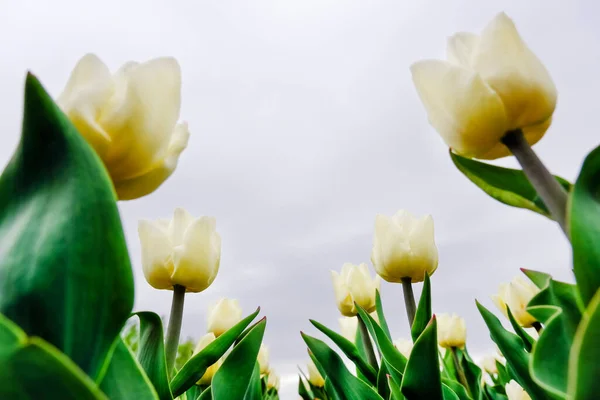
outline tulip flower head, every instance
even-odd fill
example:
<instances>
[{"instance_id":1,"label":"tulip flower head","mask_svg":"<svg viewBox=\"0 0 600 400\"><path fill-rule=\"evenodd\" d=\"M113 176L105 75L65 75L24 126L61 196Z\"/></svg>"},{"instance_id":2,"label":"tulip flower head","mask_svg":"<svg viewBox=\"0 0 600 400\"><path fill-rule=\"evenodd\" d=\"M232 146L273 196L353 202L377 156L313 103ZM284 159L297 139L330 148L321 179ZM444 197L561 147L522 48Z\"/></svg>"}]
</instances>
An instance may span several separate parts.
<instances>
[{"instance_id":1,"label":"tulip flower head","mask_svg":"<svg viewBox=\"0 0 600 400\"><path fill-rule=\"evenodd\" d=\"M348 317L355 316L358 312L355 306L355 303L370 313L375 310L376 292L380 287L380 280L378 276L371 278L368 268L366 264L355 265L347 263L342 266L341 274L335 271L331 271L332 278L337 305L339 310L343 315Z\"/></svg>"},{"instance_id":2,"label":"tulip flower head","mask_svg":"<svg viewBox=\"0 0 600 400\"><path fill-rule=\"evenodd\" d=\"M260 374L263 375L269 373L269 349L266 345L262 344L259 351L258 356L258 361L260 369ZM240 316L241 318L241 313Z\"/></svg>"},{"instance_id":3,"label":"tulip flower head","mask_svg":"<svg viewBox=\"0 0 600 400\"><path fill-rule=\"evenodd\" d=\"M419 218L404 210L400 210L392 217L381 215L376 215L375 229L371 259L377 274L389 282L400 282L405 278L410 278L412 283L424 281L426 271L430 276L438 267L438 253L434 238L434 226L432 217L429 215Z\"/></svg>"},{"instance_id":4,"label":"tulip flower head","mask_svg":"<svg viewBox=\"0 0 600 400\"><path fill-rule=\"evenodd\" d=\"M499 13L479 35L461 32L448 39L447 61L435 60L419 61L411 66L413 81L427 112L430 123L439 133L450 148L455 152L466 157L484 159L494 159L510 155L508 148L500 141L508 131L521 130L529 144L533 145L542 138L550 124L557 100L556 88L546 68L522 40L512 20L505 13Z\"/></svg>"},{"instance_id":5,"label":"tulip flower head","mask_svg":"<svg viewBox=\"0 0 600 400\"><path fill-rule=\"evenodd\" d=\"M221 241L220 235L216 231L216 222L214 218L208 217L193 218L185 209L176 208L173 220L140 220L138 230L142 251L142 266L145 277L149 284L157 289L163 289L172 290L174 285L185 286L187 292L201 292L210 286L216 277L220 263Z\"/></svg>"},{"instance_id":6,"label":"tulip flower head","mask_svg":"<svg viewBox=\"0 0 600 400\"><path fill-rule=\"evenodd\" d=\"M180 154L187 146L189 135L187 124L178 122L181 102L181 73L179 63L173 58L157 58L144 63L129 62L122 66L114 75L96 55L87 54L76 65L64 90L57 100L58 104L81 134L101 158L112 180L119 199L124 200L139 198L156 190L175 170Z\"/></svg>"},{"instance_id":7,"label":"tulip flower head","mask_svg":"<svg viewBox=\"0 0 600 400\"><path fill-rule=\"evenodd\" d=\"M221 299L210 307L208 315L208 332L212 332L217 337L224 333L238 323L242 318L242 310L237 300L224 298ZM268 349L267 351L267 358L268 356Z\"/></svg>"},{"instance_id":8,"label":"tulip flower head","mask_svg":"<svg viewBox=\"0 0 600 400\"><path fill-rule=\"evenodd\" d=\"M525 390L515 381L511 380L505 387L506 394L509 400L531 400L531 398Z\"/></svg>"},{"instance_id":9,"label":"tulip flower head","mask_svg":"<svg viewBox=\"0 0 600 400\"><path fill-rule=\"evenodd\" d=\"M267 373L267 381L266 383L267 389L272 389L279 390L280 384L280 379L273 369L269 369Z\"/></svg>"},{"instance_id":10,"label":"tulip flower head","mask_svg":"<svg viewBox=\"0 0 600 400\"><path fill-rule=\"evenodd\" d=\"M317 387L322 387L325 385L325 381L323 377L321 375L316 366L312 360L310 360L307 365L308 373L308 379L311 384Z\"/></svg>"},{"instance_id":11,"label":"tulip flower head","mask_svg":"<svg viewBox=\"0 0 600 400\"><path fill-rule=\"evenodd\" d=\"M462 348L465 346L466 338L466 325L464 319L454 314L451 315L447 314L436 314L438 339L438 342L440 346L447 349L456 348Z\"/></svg>"},{"instance_id":12,"label":"tulip flower head","mask_svg":"<svg viewBox=\"0 0 600 400\"><path fill-rule=\"evenodd\" d=\"M413 347L413 343L411 340L399 339L398 339L393 341L393 343L397 350L403 355L407 358L409 358L411 352Z\"/></svg>"},{"instance_id":13,"label":"tulip flower head","mask_svg":"<svg viewBox=\"0 0 600 400\"><path fill-rule=\"evenodd\" d=\"M206 372L204 374L196 384L203 385L209 385L211 382L213 377L221 365L223 360L219 359L216 363L207 368ZM216 339L215 335L212 333L208 333L202 337L197 344L195 349L193 353L194 355L200 352Z\"/></svg>"},{"instance_id":14,"label":"tulip flower head","mask_svg":"<svg viewBox=\"0 0 600 400\"><path fill-rule=\"evenodd\" d=\"M516 276L510 283L500 285L498 294L491 297L496 305L504 314L508 319L507 307L509 308L515 319L520 325L527 328L531 326L538 320L526 311L528 303L535 295L540 292L539 288L529 281L520 276Z\"/></svg>"},{"instance_id":15,"label":"tulip flower head","mask_svg":"<svg viewBox=\"0 0 600 400\"><path fill-rule=\"evenodd\" d=\"M356 341L356 337L358 325L358 317L354 316L355 317L340 317L339 322L341 334L348 340L354 343Z\"/></svg>"}]
</instances>

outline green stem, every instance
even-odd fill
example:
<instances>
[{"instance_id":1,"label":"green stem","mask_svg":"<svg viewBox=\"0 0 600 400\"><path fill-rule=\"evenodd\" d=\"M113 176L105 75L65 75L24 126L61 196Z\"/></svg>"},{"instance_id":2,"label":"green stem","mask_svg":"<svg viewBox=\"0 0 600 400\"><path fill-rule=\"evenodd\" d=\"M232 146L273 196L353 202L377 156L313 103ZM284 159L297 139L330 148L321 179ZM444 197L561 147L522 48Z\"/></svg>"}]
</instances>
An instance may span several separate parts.
<instances>
[{"instance_id":1,"label":"green stem","mask_svg":"<svg viewBox=\"0 0 600 400\"><path fill-rule=\"evenodd\" d=\"M372 344L369 334L368 330L364 321L357 315L358 321L358 325L360 330L362 341L365 351L368 363L377 371L379 369L377 361Z\"/></svg>"},{"instance_id":2,"label":"green stem","mask_svg":"<svg viewBox=\"0 0 600 400\"><path fill-rule=\"evenodd\" d=\"M174 365L178 348L180 335L186 288L180 285L174 285L173 292L173 296L169 322L167 331L165 349L167 370L169 375L171 375Z\"/></svg>"},{"instance_id":3,"label":"green stem","mask_svg":"<svg viewBox=\"0 0 600 400\"><path fill-rule=\"evenodd\" d=\"M524 136L522 130L519 129L507 132L502 139L502 143L508 147L520 164L529 181L549 211L554 220L558 223L565 234L568 238L568 230L566 217L568 193L551 174L534 152Z\"/></svg>"},{"instance_id":4,"label":"green stem","mask_svg":"<svg viewBox=\"0 0 600 400\"><path fill-rule=\"evenodd\" d=\"M413 322L415 317L416 309L416 304L414 295L412 287L412 280L410 277L406 277L401 280L403 288L404 296L405 307L407 312L408 319L410 327L412 328Z\"/></svg>"},{"instance_id":5,"label":"green stem","mask_svg":"<svg viewBox=\"0 0 600 400\"><path fill-rule=\"evenodd\" d=\"M465 388L469 397L473 397L469 387L467 379L461 364L460 363L458 359L458 355L456 349L456 347L452 347L451 350L453 358L455 368L460 382Z\"/></svg>"}]
</instances>

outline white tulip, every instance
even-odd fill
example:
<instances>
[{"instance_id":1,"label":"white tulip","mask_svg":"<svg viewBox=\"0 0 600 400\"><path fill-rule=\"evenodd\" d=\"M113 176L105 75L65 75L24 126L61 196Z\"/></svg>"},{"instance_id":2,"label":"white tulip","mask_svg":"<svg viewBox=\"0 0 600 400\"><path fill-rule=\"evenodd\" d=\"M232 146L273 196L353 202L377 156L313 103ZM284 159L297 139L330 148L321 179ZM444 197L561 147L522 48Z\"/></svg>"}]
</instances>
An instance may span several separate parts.
<instances>
[{"instance_id":1,"label":"white tulip","mask_svg":"<svg viewBox=\"0 0 600 400\"><path fill-rule=\"evenodd\" d=\"M355 316L358 312L355 306L355 303L370 313L375 310L376 292L380 286L380 280L378 276L371 278L367 265L363 263L357 266L349 263L345 263L342 268L341 273L335 271L331 271L332 278L336 301L338 308L343 315L348 317Z\"/></svg>"},{"instance_id":2,"label":"white tulip","mask_svg":"<svg viewBox=\"0 0 600 400\"><path fill-rule=\"evenodd\" d=\"M492 355L488 355L482 358L481 364L482 368L490 375L497 374L498 372L497 363L496 365L497 360L498 360L496 356Z\"/></svg>"},{"instance_id":3,"label":"white tulip","mask_svg":"<svg viewBox=\"0 0 600 400\"><path fill-rule=\"evenodd\" d=\"M440 346L447 349L456 348L462 348L465 346L466 338L466 324L463 318L460 317L455 314L450 315L448 314L436 314L435 317L437 321L438 342Z\"/></svg>"},{"instance_id":4,"label":"white tulip","mask_svg":"<svg viewBox=\"0 0 600 400\"><path fill-rule=\"evenodd\" d=\"M538 320L526 311L528 303L535 295L540 292L540 289L528 280L520 276L516 276L509 284L500 284L498 294L491 297L496 305L504 314L508 319L507 305L516 320L521 326L526 328L530 327Z\"/></svg>"},{"instance_id":5,"label":"white tulip","mask_svg":"<svg viewBox=\"0 0 600 400\"><path fill-rule=\"evenodd\" d=\"M208 332L212 332L218 337L238 323L242 318L242 310L237 300L225 298L221 299L210 307L208 315Z\"/></svg>"},{"instance_id":6,"label":"white tulip","mask_svg":"<svg viewBox=\"0 0 600 400\"><path fill-rule=\"evenodd\" d=\"M448 39L447 61L427 60L416 62L411 68L414 84L427 112L431 124L453 151L467 157L485 159L494 159L510 155L509 150L500 141L508 131L522 130L527 141L532 145L541 139L551 122L557 99L556 88L546 68L522 40L512 20L505 13L499 13L479 35L461 32Z\"/></svg>"},{"instance_id":7,"label":"white tulip","mask_svg":"<svg viewBox=\"0 0 600 400\"><path fill-rule=\"evenodd\" d=\"M259 350L259 351L257 359L259 364L260 370L260 374L267 374L269 371L269 349L266 345L262 344Z\"/></svg>"},{"instance_id":8,"label":"white tulip","mask_svg":"<svg viewBox=\"0 0 600 400\"><path fill-rule=\"evenodd\" d=\"M139 221L138 230L142 251L142 266L145 277L149 284L155 288L172 290L174 285L184 286L188 292L201 292L211 285L215 278L219 269L221 246L221 239L216 230L216 222L214 218L208 217L193 218L185 209L176 208L173 220Z\"/></svg>"},{"instance_id":9,"label":"white tulip","mask_svg":"<svg viewBox=\"0 0 600 400\"><path fill-rule=\"evenodd\" d=\"M181 100L181 73L179 63L173 58L157 58L144 63L128 62L113 75L105 64L95 55L87 54L76 65L64 90L57 100L58 104L102 160L112 180L119 199L124 200L142 197L156 190L175 170L180 154L187 146L189 135L187 123L178 124Z\"/></svg>"},{"instance_id":10,"label":"white tulip","mask_svg":"<svg viewBox=\"0 0 600 400\"><path fill-rule=\"evenodd\" d=\"M531 398L517 382L512 379L505 387L506 394L509 400L531 400Z\"/></svg>"},{"instance_id":11,"label":"white tulip","mask_svg":"<svg viewBox=\"0 0 600 400\"><path fill-rule=\"evenodd\" d=\"M267 381L266 386L267 384L267 389L272 389L279 390L280 384L280 379L273 369L269 369L267 373Z\"/></svg>"},{"instance_id":12,"label":"white tulip","mask_svg":"<svg viewBox=\"0 0 600 400\"><path fill-rule=\"evenodd\" d=\"M213 377L216 373L222 363L222 359L219 359L216 363L208 367L203 376L198 380L197 384L202 385L209 385L211 382ZM216 339L215 335L212 333L206 333L198 342L193 353L194 355L200 352Z\"/></svg>"},{"instance_id":13,"label":"white tulip","mask_svg":"<svg viewBox=\"0 0 600 400\"><path fill-rule=\"evenodd\" d=\"M438 253L434 238L434 226L432 217L427 215L419 219L405 210L401 210L391 217L380 215L376 215L375 228L371 260L378 275L388 282L401 282L403 278L410 278L412 283L424 281L425 271L430 275L438 268Z\"/></svg>"},{"instance_id":14,"label":"white tulip","mask_svg":"<svg viewBox=\"0 0 600 400\"><path fill-rule=\"evenodd\" d=\"M413 343L411 340L399 339L398 339L393 341L393 343L397 350L403 355L407 358L409 358L411 352L413 347Z\"/></svg>"},{"instance_id":15,"label":"white tulip","mask_svg":"<svg viewBox=\"0 0 600 400\"><path fill-rule=\"evenodd\" d=\"M356 337L358 326L358 317L354 316L355 317L340 317L339 322L341 334L348 340L354 343L356 341Z\"/></svg>"},{"instance_id":16,"label":"white tulip","mask_svg":"<svg viewBox=\"0 0 600 400\"><path fill-rule=\"evenodd\" d=\"M311 384L317 387L322 387L325 385L325 381L323 377L321 375L316 366L312 360L310 360L307 365L308 373L308 379Z\"/></svg>"}]
</instances>

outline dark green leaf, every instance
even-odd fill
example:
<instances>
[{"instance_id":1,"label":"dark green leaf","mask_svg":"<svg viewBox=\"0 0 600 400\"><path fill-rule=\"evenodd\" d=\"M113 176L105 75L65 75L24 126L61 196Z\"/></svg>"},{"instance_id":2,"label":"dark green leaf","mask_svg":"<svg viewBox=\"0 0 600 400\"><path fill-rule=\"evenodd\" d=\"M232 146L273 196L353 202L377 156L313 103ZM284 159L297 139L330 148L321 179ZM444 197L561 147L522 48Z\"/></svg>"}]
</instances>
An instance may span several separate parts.
<instances>
[{"instance_id":1,"label":"dark green leaf","mask_svg":"<svg viewBox=\"0 0 600 400\"><path fill-rule=\"evenodd\" d=\"M310 388L306 382L300 374L299 376L299 380L298 393L303 400L313 400L315 397Z\"/></svg>"},{"instance_id":2,"label":"dark green leaf","mask_svg":"<svg viewBox=\"0 0 600 400\"><path fill-rule=\"evenodd\" d=\"M206 388L196 400L211 400L212 398L211 388L210 386Z\"/></svg>"},{"instance_id":3,"label":"dark green leaf","mask_svg":"<svg viewBox=\"0 0 600 400\"><path fill-rule=\"evenodd\" d=\"M446 385L442 384L442 389L443 399L446 400L460 400L456 393L449 387Z\"/></svg>"},{"instance_id":4,"label":"dark green leaf","mask_svg":"<svg viewBox=\"0 0 600 400\"><path fill-rule=\"evenodd\" d=\"M131 312L134 296L133 277L112 183L100 159L56 105L35 77L29 74L26 81L23 125L21 140L12 159L0 177L0 236L4 242L0 259L0 312L18 324L28 335L41 337L64 353L87 374L96 380L100 380L111 347Z\"/></svg>"},{"instance_id":5,"label":"dark green leaf","mask_svg":"<svg viewBox=\"0 0 600 400\"><path fill-rule=\"evenodd\" d=\"M418 338L430 321L432 317L432 312L431 293L429 273L425 273L424 283L421 295L411 330L413 342Z\"/></svg>"},{"instance_id":6,"label":"dark green leaf","mask_svg":"<svg viewBox=\"0 0 600 400\"><path fill-rule=\"evenodd\" d=\"M475 400L481 400L483 397L483 393L481 389L482 369L471 359L466 348L463 349L456 349L457 354L460 362L461 367L463 370L469 387L469 391Z\"/></svg>"},{"instance_id":7,"label":"dark green leaf","mask_svg":"<svg viewBox=\"0 0 600 400\"><path fill-rule=\"evenodd\" d=\"M378 372L376 385L378 394L385 399L389 399L391 394L388 381L388 377L390 377L387 370L385 362L383 362Z\"/></svg>"},{"instance_id":8,"label":"dark green leaf","mask_svg":"<svg viewBox=\"0 0 600 400\"><path fill-rule=\"evenodd\" d=\"M384 312L380 294L379 290L376 290L376 308L377 316L379 321L379 325L388 338L389 339L391 340L391 336Z\"/></svg>"},{"instance_id":9,"label":"dark green leaf","mask_svg":"<svg viewBox=\"0 0 600 400\"><path fill-rule=\"evenodd\" d=\"M185 392L185 396L186 396L188 400L194 400L198 398L204 391L206 387L202 387L198 385L194 385Z\"/></svg>"},{"instance_id":10,"label":"dark green leaf","mask_svg":"<svg viewBox=\"0 0 600 400\"><path fill-rule=\"evenodd\" d=\"M390 395L389 399L392 400L405 400L405 398L401 391L399 386L395 381L390 375L387 375L388 386L389 386L390 391Z\"/></svg>"},{"instance_id":11,"label":"dark green leaf","mask_svg":"<svg viewBox=\"0 0 600 400\"><path fill-rule=\"evenodd\" d=\"M262 400L263 397L262 388L263 383L261 381L260 368L258 362L255 362L255 366L248 386L246 392L244 396L244 400Z\"/></svg>"}]
</instances>

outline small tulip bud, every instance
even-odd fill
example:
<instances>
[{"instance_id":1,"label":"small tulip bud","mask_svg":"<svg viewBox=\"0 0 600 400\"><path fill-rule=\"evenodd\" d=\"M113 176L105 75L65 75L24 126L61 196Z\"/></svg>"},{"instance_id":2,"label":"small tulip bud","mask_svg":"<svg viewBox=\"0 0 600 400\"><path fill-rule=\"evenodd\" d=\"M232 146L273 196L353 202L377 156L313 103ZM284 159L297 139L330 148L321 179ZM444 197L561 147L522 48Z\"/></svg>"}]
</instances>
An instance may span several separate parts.
<instances>
[{"instance_id":1,"label":"small tulip bud","mask_svg":"<svg viewBox=\"0 0 600 400\"><path fill-rule=\"evenodd\" d=\"M466 341L466 325L464 319L454 314L451 315L447 314L436 314L438 338L438 342L441 347L448 349L455 347L458 348L463 348Z\"/></svg>"},{"instance_id":2,"label":"small tulip bud","mask_svg":"<svg viewBox=\"0 0 600 400\"><path fill-rule=\"evenodd\" d=\"M516 320L521 326L526 328L530 327L538 320L526 311L528 303L540 290L536 285L518 275L509 284L501 284L497 295L491 296L496 305L504 314L508 319L507 305Z\"/></svg>"},{"instance_id":3,"label":"small tulip bud","mask_svg":"<svg viewBox=\"0 0 600 400\"><path fill-rule=\"evenodd\" d=\"M338 308L342 315L350 317L356 315L358 311L355 306L355 303L366 310L367 312L371 312L375 310L376 291L380 286L380 281L379 277L371 278L367 265L363 263L357 266L349 263L345 263L342 268L341 273L335 271L331 271L335 295Z\"/></svg>"},{"instance_id":4,"label":"small tulip bud","mask_svg":"<svg viewBox=\"0 0 600 400\"><path fill-rule=\"evenodd\" d=\"M308 373L308 379L311 384L317 387L322 387L325 385L325 381L312 360L310 360L307 365Z\"/></svg>"},{"instance_id":5,"label":"small tulip bud","mask_svg":"<svg viewBox=\"0 0 600 400\"><path fill-rule=\"evenodd\" d=\"M211 306L208 313L208 326L207 331L214 333L215 336L218 337L238 323L242 318L242 310L237 300L223 298Z\"/></svg>"}]
</instances>

